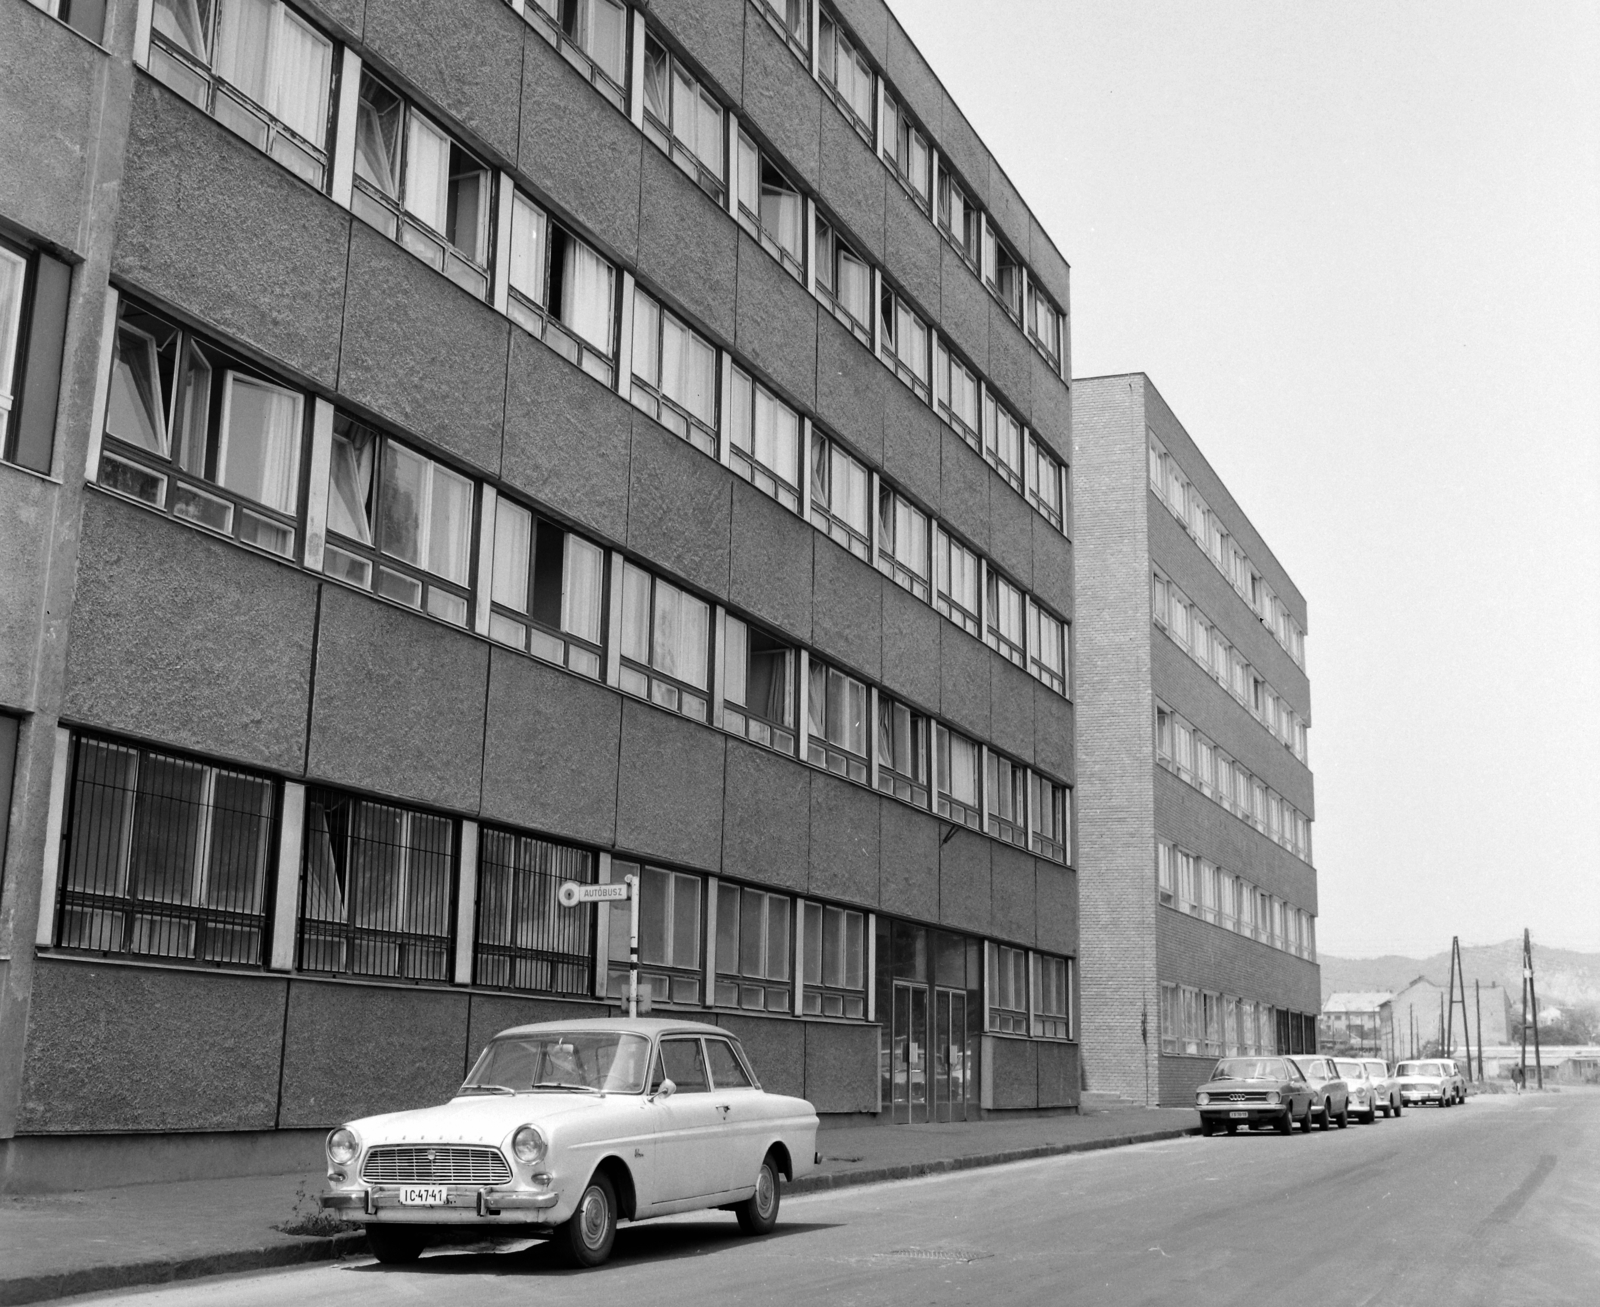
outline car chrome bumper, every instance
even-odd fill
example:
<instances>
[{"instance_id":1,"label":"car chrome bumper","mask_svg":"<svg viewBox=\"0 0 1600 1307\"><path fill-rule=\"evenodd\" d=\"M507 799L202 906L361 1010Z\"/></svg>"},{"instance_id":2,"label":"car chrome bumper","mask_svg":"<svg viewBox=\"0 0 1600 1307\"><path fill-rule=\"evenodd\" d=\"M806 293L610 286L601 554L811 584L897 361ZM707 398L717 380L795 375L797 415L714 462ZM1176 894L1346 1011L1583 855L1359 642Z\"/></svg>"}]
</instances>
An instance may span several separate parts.
<instances>
[{"instance_id":1,"label":"car chrome bumper","mask_svg":"<svg viewBox=\"0 0 1600 1307\"><path fill-rule=\"evenodd\" d=\"M1196 1108L1202 1119L1222 1123L1248 1124L1260 1121L1276 1121L1282 1118L1289 1109L1283 1104L1272 1105L1264 1104L1209 1104ZM1243 1113L1243 1116L1236 1116L1232 1113Z\"/></svg>"},{"instance_id":2,"label":"car chrome bumper","mask_svg":"<svg viewBox=\"0 0 1600 1307\"><path fill-rule=\"evenodd\" d=\"M491 1217L510 1212L543 1212L558 1205L559 1191L500 1191L487 1188L450 1186L445 1205L428 1207L401 1205L398 1187L375 1186L357 1192L345 1191L325 1191L320 1198L322 1208L362 1216L369 1216L388 1211L423 1214L448 1220L458 1220L471 1217Z\"/></svg>"}]
</instances>

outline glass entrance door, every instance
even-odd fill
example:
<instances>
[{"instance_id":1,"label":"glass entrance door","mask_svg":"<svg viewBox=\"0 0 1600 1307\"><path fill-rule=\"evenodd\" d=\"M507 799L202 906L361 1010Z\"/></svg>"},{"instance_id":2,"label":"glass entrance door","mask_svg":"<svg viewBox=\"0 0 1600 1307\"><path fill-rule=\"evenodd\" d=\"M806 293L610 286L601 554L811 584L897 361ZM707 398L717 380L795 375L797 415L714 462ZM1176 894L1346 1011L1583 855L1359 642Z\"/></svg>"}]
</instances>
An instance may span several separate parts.
<instances>
[{"instance_id":1,"label":"glass entrance door","mask_svg":"<svg viewBox=\"0 0 1600 1307\"><path fill-rule=\"evenodd\" d=\"M891 1038L892 1120L897 1123L923 1123L929 1121L928 1083L929 1041L928 1018L928 988L924 985L895 981L893 988L893 1004Z\"/></svg>"},{"instance_id":2,"label":"glass entrance door","mask_svg":"<svg viewBox=\"0 0 1600 1307\"><path fill-rule=\"evenodd\" d=\"M965 991L940 987L935 992L934 1026L932 1036L934 1075L933 1119L941 1122L967 1119L970 1066L968 1043L969 1039L967 995Z\"/></svg>"}]
</instances>

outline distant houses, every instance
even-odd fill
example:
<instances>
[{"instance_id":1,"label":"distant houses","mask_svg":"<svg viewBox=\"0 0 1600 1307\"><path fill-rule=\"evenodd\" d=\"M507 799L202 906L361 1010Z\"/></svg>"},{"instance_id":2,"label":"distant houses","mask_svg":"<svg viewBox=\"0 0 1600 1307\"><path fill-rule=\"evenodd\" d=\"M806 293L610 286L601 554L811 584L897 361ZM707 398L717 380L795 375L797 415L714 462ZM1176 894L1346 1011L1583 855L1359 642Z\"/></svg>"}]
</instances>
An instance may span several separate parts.
<instances>
[{"instance_id":1,"label":"distant houses","mask_svg":"<svg viewBox=\"0 0 1600 1307\"><path fill-rule=\"evenodd\" d=\"M1459 997L1452 1022L1448 1014L1446 987L1420 975L1395 994L1383 991L1334 993L1326 999L1319 1020L1319 1051L1384 1058L1388 1062L1438 1051L1447 1034L1450 1047L1463 1054L1468 1041L1475 1050L1481 1044L1492 1046L1508 1044L1512 1032L1511 1003L1506 989L1497 983L1467 988L1467 1028L1463 1030Z\"/></svg>"}]
</instances>

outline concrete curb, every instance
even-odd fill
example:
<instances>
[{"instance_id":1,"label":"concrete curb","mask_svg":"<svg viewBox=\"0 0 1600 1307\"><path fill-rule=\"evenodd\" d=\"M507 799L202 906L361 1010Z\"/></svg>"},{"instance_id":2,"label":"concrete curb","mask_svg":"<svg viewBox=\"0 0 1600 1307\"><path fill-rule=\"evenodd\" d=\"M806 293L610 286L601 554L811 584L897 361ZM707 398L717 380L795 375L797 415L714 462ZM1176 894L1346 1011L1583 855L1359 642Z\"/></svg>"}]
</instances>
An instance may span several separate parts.
<instances>
[{"instance_id":1,"label":"concrete curb","mask_svg":"<svg viewBox=\"0 0 1600 1307\"><path fill-rule=\"evenodd\" d=\"M1061 1144L1052 1144L981 1154L849 1171L810 1175L784 1185L783 1192L788 1197L897 1180L962 1171L1054 1156L1095 1151L1199 1134L1199 1126L1157 1130Z\"/></svg>"},{"instance_id":2,"label":"concrete curb","mask_svg":"<svg viewBox=\"0 0 1600 1307\"><path fill-rule=\"evenodd\" d=\"M180 1256L123 1264L112 1264L69 1271L0 1280L0 1307L117 1289L195 1279L250 1270L274 1268L335 1259L366 1252L366 1234L358 1230L330 1236L219 1253L186 1257Z\"/></svg>"},{"instance_id":3,"label":"concrete curb","mask_svg":"<svg viewBox=\"0 0 1600 1307\"><path fill-rule=\"evenodd\" d=\"M358 1230L339 1234L222 1253L101 1266L42 1275L0 1280L0 1307L7 1307L82 1294L331 1260L366 1253L366 1234ZM911 1178L956 1172L1066 1154L1089 1152L1198 1134L1198 1127L1158 1130L1080 1141L808 1176L784 1186L786 1196L830 1191Z\"/></svg>"}]
</instances>

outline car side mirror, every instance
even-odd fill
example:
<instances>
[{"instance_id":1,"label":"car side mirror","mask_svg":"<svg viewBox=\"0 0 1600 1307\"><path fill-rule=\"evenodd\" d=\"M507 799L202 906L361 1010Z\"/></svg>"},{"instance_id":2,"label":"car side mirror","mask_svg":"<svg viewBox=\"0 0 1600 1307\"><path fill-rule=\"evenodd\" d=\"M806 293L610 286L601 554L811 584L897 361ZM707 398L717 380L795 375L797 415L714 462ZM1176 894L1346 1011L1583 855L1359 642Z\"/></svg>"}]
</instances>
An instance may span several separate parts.
<instances>
[{"instance_id":1,"label":"car side mirror","mask_svg":"<svg viewBox=\"0 0 1600 1307\"><path fill-rule=\"evenodd\" d=\"M665 1078L658 1086L652 1098L658 1098L663 1099L671 1097L676 1091L676 1086L674 1081L669 1078Z\"/></svg>"}]
</instances>

